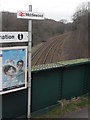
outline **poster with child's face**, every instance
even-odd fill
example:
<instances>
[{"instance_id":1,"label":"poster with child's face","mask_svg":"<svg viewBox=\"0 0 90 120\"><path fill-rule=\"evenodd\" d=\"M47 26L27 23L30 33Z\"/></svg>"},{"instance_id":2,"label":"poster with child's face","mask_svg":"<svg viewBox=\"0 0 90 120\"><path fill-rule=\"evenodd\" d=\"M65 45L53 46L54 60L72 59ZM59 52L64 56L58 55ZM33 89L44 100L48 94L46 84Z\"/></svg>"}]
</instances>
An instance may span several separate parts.
<instances>
[{"instance_id":1,"label":"poster with child's face","mask_svg":"<svg viewBox=\"0 0 90 120\"><path fill-rule=\"evenodd\" d=\"M2 74L2 80L0 80L1 81L0 92L2 93L6 93L15 91L20 90L26 88L27 70L27 47L13 47L9 48L3 48L2 51L2 59L1 57L2 64L2 70L1 68Z\"/></svg>"}]
</instances>

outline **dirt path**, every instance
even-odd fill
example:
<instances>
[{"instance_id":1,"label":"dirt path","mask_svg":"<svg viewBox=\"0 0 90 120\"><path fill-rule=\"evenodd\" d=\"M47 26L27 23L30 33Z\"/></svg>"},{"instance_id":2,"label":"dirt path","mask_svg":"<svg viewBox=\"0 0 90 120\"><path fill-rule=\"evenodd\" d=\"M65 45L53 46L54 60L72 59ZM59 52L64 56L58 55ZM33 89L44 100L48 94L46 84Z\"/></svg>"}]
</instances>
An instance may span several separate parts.
<instances>
[{"instance_id":1,"label":"dirt path","mask_svg":"<svg viewBox=\"0 0 90 120\"><path fill-rule=\"evenodd\" d=\"M88 110L89 112L88 108L87 106L87 108L83 108L83 109L77 112L71 113L67 115L66 115L62 118L88 118Z\"/></svg>"}]
</instances>

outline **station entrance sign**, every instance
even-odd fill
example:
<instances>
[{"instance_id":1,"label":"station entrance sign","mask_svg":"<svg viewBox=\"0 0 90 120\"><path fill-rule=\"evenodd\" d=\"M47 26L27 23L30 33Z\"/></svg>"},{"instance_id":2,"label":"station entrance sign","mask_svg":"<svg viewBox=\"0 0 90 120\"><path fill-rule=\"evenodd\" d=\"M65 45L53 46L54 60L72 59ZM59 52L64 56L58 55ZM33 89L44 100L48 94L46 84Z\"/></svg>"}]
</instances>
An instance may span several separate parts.
<instances>
[{"instance_id":1,"label":"station entrance sign","mask_svg":"<svg viewBox=\"0 0 90 120\"><path fill-rule=\"evenodd\" d=\"M0 32L0 43L6 43L19 42L28 42L28 32Z\"/></svg>"}]
</instances>

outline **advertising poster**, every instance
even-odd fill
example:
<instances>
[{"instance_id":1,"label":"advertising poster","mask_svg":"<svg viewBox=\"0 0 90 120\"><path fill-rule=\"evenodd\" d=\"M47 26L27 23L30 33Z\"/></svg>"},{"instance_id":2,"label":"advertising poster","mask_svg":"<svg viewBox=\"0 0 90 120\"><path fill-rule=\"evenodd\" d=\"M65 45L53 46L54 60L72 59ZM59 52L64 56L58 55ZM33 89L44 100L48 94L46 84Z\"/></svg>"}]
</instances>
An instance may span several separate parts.
<instances>
[{"instance_id":1,"label":"advertising poster","mask_svg":"<svg viewBox=\"0 0 90 120\"><path fill-rule=\"evenodd\" d=\"M0 77L0 93L6 93L15 91L19 90L24 89L27 87L27 48L26 46L24 47L18 47L2 48L2 49L0 53L0 66L2 66L2 70L0 67L0 73L2 73Z\"/></svg>"},{"instance_id":2,"label":"advertising poster","mask_svg":"<svg viewBox=\"0 0 90 120\"><path fill-rule=\"evenodd\" d=\"M2 91L2 50L0 50L0 91Z\"/></svg>"}]
</instances>

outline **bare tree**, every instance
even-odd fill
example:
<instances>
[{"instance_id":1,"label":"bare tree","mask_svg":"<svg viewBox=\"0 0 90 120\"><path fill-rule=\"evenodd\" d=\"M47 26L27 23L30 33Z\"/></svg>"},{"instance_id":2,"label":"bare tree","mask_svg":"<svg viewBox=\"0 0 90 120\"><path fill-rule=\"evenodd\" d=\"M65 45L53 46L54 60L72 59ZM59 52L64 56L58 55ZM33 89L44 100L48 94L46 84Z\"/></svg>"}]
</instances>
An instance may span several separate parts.
<instances>
[{"instance_id":1,"label":"bare tree","mask_svg":"<svg viewBox=\"0 0 90 120\"><path fill-rule=\"evenodd\" d=\"M81 3L76 9L76 12L74 14L72 19L75 20L80 17L88 14L88 3L86 2Z\"/></svg>"}]
</instances>

